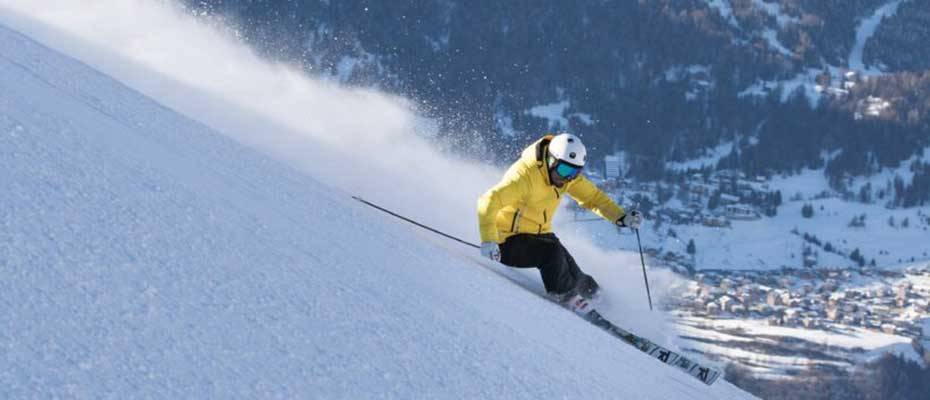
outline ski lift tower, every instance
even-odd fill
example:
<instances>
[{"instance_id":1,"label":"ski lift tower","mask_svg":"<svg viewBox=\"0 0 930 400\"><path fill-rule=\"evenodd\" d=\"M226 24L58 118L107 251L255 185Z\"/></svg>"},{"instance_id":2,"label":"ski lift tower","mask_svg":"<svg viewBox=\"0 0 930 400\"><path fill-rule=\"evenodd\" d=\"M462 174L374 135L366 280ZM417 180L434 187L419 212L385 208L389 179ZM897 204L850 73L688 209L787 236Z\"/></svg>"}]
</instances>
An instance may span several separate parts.
<instances>
[{"instance_id":1,"label":"ski lift tower","mask_svg":"<svg viewBox=\"0 0 930 400\"><path fill-rule=\"evenodd\" d=\"M621 160L619 156L615 155L609 155L604 158L605 166L605 178L609 180L610 179L618 179L620 176L620 166Z\"/></svg>"}]
</instances>

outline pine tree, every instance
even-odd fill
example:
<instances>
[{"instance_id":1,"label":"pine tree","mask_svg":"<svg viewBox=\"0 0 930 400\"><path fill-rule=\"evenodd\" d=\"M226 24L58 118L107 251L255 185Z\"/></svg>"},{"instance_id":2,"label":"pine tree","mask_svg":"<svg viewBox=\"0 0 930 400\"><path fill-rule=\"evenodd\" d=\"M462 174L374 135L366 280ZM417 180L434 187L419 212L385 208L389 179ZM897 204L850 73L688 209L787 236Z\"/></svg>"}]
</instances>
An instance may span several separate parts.
<instances>
[{"instance_id":1,"label":"pine tree","mask_svg":"<svg viewBox=\"0 0 930 400\"><path fill-rule=\"evenodd\" d=\"M867 184L863 186L860 190L858 198L860 202L865 203L871 203L871 183L867 183Z\"/></svg>"},{"instance_id":2,"label":"pine tree","mask_svg":"<svg viewBox=\"0 0 930 400\"><path fill-rule=\"evenodd\" d=\"M721 190L717 190L712 193L712 194L708 202L708 208L712 210L717 208L719 205L721 197Z\"/></svg>"},{"instance_id":3,"label":"pine tree","mask_svg":"<svg viewBox=\"0 0 930 400\"><path fill-rule=\"evenodd\" d=\"M802 208L802 216L805 218L812 218L814 213L814 209L812 205L810 204L805 204Z\"/></svg>"},{"instance_id":4,"label":"pine tree","mask_svg":"<svg viewBox=\"0 0 930 400\"><path fill-rule=\"evenodd\" d=\"M865 266L866 262L859 249L855 248L853 252L851 253L849 257L852 261L856 262L858 266L863 267L861 266Z\"/></svg>"}]
</instances>

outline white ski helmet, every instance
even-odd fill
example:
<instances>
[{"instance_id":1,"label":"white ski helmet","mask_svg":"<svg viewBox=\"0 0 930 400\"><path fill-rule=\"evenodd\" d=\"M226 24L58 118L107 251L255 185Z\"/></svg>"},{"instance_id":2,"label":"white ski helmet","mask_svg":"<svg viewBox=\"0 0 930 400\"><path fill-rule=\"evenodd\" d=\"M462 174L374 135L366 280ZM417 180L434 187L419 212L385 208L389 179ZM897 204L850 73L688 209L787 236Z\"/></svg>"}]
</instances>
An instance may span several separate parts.
<instances>
[{"instance_id":1,"label":"white ski helmet","mask_svg":"<svg viewBox=\"0 0 930 400\"><path fill-rule=\"evenodd\" d=\"M555 136L551 141L548 148L549 153L554 157L559 160L578 167L584 167L586 160L586 149L580 139L572 134L562 133Z\"/></svg>"}]
</instances>

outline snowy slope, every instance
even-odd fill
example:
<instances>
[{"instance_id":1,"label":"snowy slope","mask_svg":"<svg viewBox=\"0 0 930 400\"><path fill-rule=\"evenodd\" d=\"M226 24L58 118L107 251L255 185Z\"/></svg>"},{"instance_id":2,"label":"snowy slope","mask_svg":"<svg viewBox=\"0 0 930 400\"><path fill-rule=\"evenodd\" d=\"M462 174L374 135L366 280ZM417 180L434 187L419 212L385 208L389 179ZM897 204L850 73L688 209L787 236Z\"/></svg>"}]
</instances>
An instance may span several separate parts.
<instances>
[{"instance_id":1,"label":"snowy slope","mask_svg":"<svg viewBox=\"0 0 930 400\"><path fill-rule=\"evenodd\" d=\"M462 238L477 241L475 199L499 179L503 171L479 163L450 157L427 139L435 135L435 122L419 117L412 102L371 90L347 89L305 76L297 69L264 60L239 42L237 35L221 23L192 16L170 2L142 0L101 0L85 3L62 0L0 0L0 20L19 31L75 58L168 107L208 125L220 133L281 160L325 184L368 199ZM556 229L586 273L593 275L610 295L608 304L600 308L605 315L665 344L673 344L668 322L648 312L637 254L607 250L591 244L590 236L574 233L562 226ZM650 275L658 302L670 274L653 270ZM538 273L525 269L517 274L538 283ZM602 226L613 227L609 222L599 221Z\"/></svg>"},{"instance_id":2,"label":"snowy slope","mask_svg":"<svg viewBox=\"0 0 930 400\"><path fill-rule=\"evenodd\" d=\"M0 210L0 327L0 397L115 397L202 398L207 397L422 398L743 398L748 396L723 381L709 388L655 361L474 262L426 240L420 233L352 203L344 193L249 149L74 60L57 53L6 27L0 27Z\"/></svg>"},{"instance_id":3,"label":"snowy slope","mask_svg":"<svg viewBox=\"0 0 930 400\"><path fill-rule=\"evenodd\" d=\"M695 262L697 269L720 270L777 270L784 267L803 268L803 247L807 246L816 251L816 267L845 268L858 266L849 256L858 248L868 264L874 259L877 267L894 269L897 264L930 260L930 243L926 240L930 224L930 207L890 208L885 205L891 197L879 198L879 191L892 192L891 183L898 176L908 185L912 180L911 164L930 159L930 149L925 149L923 153L903 162L895 169L888 168L867 178L857 178L848 184L854 194L869 183L873 203L868 204L853 200L845 200L830 187L823 170L804 169L797 175L774 177L763 183L766 191L780 191L784 198L775 217L762 216L757 220L748 221L733 219L728 227L710 227L699 224L667 224L657 231L648 227L641 232L646 247L686 255L687 243L692 239L696 246ZM635 244L614 235L611 228L595 224L577 224L580 230L601 238L599 243L606 248L635 249ZM673 169L711 164L726 146L722 144L711 156L674 164ZM810 218L804 218L801 209L808 204L815 210ZM679 200L672 198L666 206L684 209ZM804 238L805 234L816 238L822 245L814 245ZM851 220L862 217L863 226L850 226ZM829 251L824 248L827 243L835 250ZM674 230L675 236L668 235L668 229Z\"/></svg>"},{"instance_id":4,"label":"snowy slope","mask_svg":"<svg viewBox=\"0 0 930 400\"><path fill-rule=\"evenodd\" d=\"M850 69L870 74L878 74L882 72L879 69L872 66L865 65L863 58L864 49L867 42L875 33L884 18L892 16L897 13L897 10L904 0L892 0L877 9L873 14L867 18L862 19L856 31L856 38L855 43L849 57L848 66Z\"/></svg>"}]
</instances>

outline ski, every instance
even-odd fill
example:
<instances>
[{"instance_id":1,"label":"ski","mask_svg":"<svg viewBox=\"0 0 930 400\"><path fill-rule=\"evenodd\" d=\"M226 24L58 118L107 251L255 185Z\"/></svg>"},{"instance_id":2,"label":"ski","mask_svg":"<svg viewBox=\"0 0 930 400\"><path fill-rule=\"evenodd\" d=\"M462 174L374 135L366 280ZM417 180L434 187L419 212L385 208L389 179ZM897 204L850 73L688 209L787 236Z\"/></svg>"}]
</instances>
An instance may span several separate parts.
<instances>
[{"instance_id":1,"label":"ski","mask_svg":"<svg viewBox=\"0 0 930 400\"><path fill-rule=\"evenodd\" d=\"M709 367L704 366L685 357L675 352L658 345L649 340L634 334L614 324L599 314L595 309L582 316L586 320L645 353L668 365L674 366L707 385L712 385L721 375L720 371Z\"/></svg>"}]
</instances>

